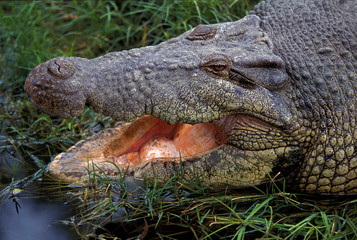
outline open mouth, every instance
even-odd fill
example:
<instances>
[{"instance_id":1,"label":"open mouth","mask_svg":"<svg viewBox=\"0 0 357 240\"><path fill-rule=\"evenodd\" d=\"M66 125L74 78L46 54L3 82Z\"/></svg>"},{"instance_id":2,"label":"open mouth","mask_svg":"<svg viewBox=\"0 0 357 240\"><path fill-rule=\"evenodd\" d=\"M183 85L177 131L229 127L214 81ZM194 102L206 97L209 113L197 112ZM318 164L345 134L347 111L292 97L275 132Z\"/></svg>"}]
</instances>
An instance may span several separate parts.
<instances>
[{"instance_id":1,"label":"open mouth","mask_svg":"<svg viewBox=\"0 0 357 240\"><path fill-rule=\"evenodd\" d=\"M129 166L138 169L144 166L148 162L154 161L163 163L173 161L186 161L192 159L197 159L218 149L224 145L230 145L230 138L233 136L239 136L244 131L259 132L270 131L274 126L260 119L251 116L238 114L228 116L216 121L208 123L199 123L194 125L178 123L171 125L155 117L148 115L139 118L132 122L123 124L96 134L84 141L80 141L66 152L57 155L49 165L49 172L54 176L62 179L73 180L80 179L86 176L87 171L90 171L89 163L93 163L108 175L113 176L118 175L118 168L107 162L112 162L121 169L125 169ZM235 148L240 148L240 146L235 146Z\"/></svg>"},{"instance_id":2,"label":"open mouth","mask_svg":"<svg viewBox=\"0 0 357 240\"><path fill-rule=\"evenodd\" d=\"M251 116L243 115L234 115L228 116L220 120L208 123L199 123L194 125L178 123L171 125L155 117L149 115L145 115L131 123L125 125L120 133L113 137L106 145L101 156L107 161L111 161L118 165L136 165L154 159L163 159L184 158L208 151L218 147L226 143L231 131L236 133L241 130L260 131L266 131L272 128L270 124Z\"/></svg>"},{"instance_id":3,"label":"open mouth","mask_svg":"<svg viewBox=\"0 0 357 240\"><path fill-rule=\"evenodd\" d=\"M200 153L204 152L217 147L225 143L226 137L221 126L214 123L201 123L193 125L177 123L170 125L163 121L152 116L146 115L129 124L122 134L118 135L118 139L113 139L107 146L103 153L104 157L108 160L120 165L135 165L152 159L165 158L165 159L191 156Z\"/></svg>"}]
</instances>

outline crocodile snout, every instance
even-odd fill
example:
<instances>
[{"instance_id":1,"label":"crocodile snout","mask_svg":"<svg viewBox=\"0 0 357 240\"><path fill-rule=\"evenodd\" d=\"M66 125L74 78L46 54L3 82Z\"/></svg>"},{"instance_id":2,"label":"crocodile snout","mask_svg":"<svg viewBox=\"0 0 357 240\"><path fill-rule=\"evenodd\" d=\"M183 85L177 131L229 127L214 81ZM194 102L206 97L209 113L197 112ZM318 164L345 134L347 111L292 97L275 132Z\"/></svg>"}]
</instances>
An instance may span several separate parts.
<instances>
[{"instance_id":1,"label":"crocodile snout","mask_svg":"<svg viewBox=\"0 0 357 240\"><path fill-rule=\"evenodd\" d=\"M25 83L25 92L36 106L47 114L53 116L64 118L68 118L80 115L83 112L86 100L83 93L82 85L76 77L75 59L61 57L59 58L55 58L41 64L32 70L28 76Z\"/></svg>"}]
</instances>

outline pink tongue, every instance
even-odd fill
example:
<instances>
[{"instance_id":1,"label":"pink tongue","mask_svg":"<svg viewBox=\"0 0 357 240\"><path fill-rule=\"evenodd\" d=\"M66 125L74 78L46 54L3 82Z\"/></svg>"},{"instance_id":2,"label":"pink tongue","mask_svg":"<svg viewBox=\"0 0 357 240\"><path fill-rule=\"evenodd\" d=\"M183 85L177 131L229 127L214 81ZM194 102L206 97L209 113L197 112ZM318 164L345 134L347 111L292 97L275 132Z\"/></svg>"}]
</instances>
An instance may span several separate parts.
<instances>
[{"instance_id":1,"label":"pink tongue","mask_svg":"<svg viewBox=\"0 0 357 240\"><path fill-rule=\"evenodd\" d=\"M172 140L166 137L156 137L158 138L151 139L146 142L144 146L142 146L139 153L140 159L141 161L145 161L151 159L164 157L171 158L175 157L179 157L179 152L176 146Z\"/></svg>"},{"instance_id":2,"label":"pink tongue","mask_svg":"<svg viewBox=\"0 0 357 240\"><path fill-rule=\"evenodd\" d=\"M197 124L195 125L183 124L175 130L173 139L165 137L157 137L153 139L148 140L140 149L139 153L140 161L145 161L151 159L164 157L169 158L179 157L181 152L182 157L193 155L197 153L203 152L218 146L223 140L215 127L211 124Z\"/></svg>"}]
</instances>

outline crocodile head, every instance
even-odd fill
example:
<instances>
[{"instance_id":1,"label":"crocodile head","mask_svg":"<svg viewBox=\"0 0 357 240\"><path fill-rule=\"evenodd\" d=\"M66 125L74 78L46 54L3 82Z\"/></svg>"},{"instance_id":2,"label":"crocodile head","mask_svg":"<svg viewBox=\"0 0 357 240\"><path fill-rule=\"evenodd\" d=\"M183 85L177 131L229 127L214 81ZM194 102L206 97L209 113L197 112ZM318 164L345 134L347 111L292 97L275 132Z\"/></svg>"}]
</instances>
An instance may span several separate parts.
<instances>
[{"instance_id":1,"label":"crocodile head","mask_svg":"<svg viewBox=\"0 0 357 240\"><path fill-rule=\"evenodd\" d=\"M49 170L52 175L67 180L85 178L87 174L88 164L94 164L110 175L117 175L119 171L129 166L128 173L138 177L169 179L175 172L175 167L182 163L187 174L194 171L208 185L225 184L243 185L248 184L258 184L267 180L269 175L277 172L279 163L300 149L293 138L288 134L294 126L293 110L286 95L289 84L289 78L283 60L273 52L273 45L270 38L260 29L260 19L254 15L250 15L239 21L213 25L200 25L176 38L169 40L158 45L108 54L91 60L74 57L61 57L50 60L33 69L26 80L25 89L34 104L47 114L66 118L80 115L86 105L103 114L118 120L129 122L96 135L85 141L80 142L66 152L59 155L49 164Z\"/></svg>"},{"instance_id":2,"label":"crocodile head","mask_svg":"<svg viewBox=\"0 0 357 240\"><path fill-rule=\"evenodd\" d=\"M108 54L91 60L77 57L59 57L43 63L32 70L25 83L25 91L35 105L47 114L66 118L80 115L86 105L103 114L111 117L115 120L129 122L107 130L78 143L67 151L56 156L49 166L49 172L56 177L67 180L85 179L93 164L110 176L118 175L120 171L128 170L127 174L139 178L157 179L163 181L170 179L178 170L188 178L198 178L202 183L212 186L227 184L239 186L264 183L271 176L279 173L285 176L296 176L301 173L299 167L311 145L311 130L302 124L293 92L291 75L287 73L286 62L278 55L279 51L273 45L271 38L261 27L261 18L252 14L238 21L212 25L201 25L177 37L157 45ZM307 191L305 183L302 190Z\"/></svg>"}]
</instances>

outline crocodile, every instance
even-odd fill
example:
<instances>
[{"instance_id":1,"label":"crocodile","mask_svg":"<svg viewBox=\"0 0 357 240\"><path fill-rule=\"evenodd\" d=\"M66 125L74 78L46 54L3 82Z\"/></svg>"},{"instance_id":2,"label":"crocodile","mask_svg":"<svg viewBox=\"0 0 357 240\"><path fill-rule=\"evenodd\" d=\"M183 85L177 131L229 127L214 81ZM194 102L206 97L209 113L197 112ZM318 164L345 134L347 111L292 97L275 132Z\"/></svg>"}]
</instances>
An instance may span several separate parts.
<instances>
[{"instance_id":1,"label":"crocodile","mask_svg":"<svg viewBox=\"0 0 357 240\"><path fill-rule=\"evenodd\" d=\"M237 21L207 25L199 25L175 38L170 39L157 45L110 53L93 59L74 57L57 57L41 64L30 72L25 83L25 92L40 110L52 116L68 118L80 115L86 106L119 122L124 122L79 142L67 151L56 156L48 167L50 174L60 179L74 181L86 178L94 165L109 176L116 176L124 172L129 176L154 181L165 182L178 173L189 179L197 179L203 184L210 187L229 186L244 187L263 183L275 176L284 177L293 188L305 193L341 195L357 193L357 138L356 115L357 67L357 6L354 0L272 0L259 3L247 16Z\"/></svg>"}]
</instances>

